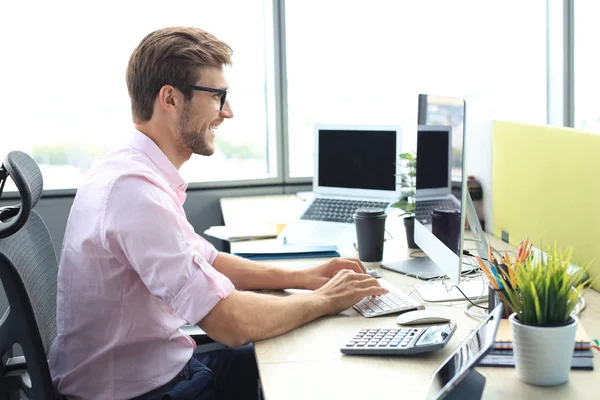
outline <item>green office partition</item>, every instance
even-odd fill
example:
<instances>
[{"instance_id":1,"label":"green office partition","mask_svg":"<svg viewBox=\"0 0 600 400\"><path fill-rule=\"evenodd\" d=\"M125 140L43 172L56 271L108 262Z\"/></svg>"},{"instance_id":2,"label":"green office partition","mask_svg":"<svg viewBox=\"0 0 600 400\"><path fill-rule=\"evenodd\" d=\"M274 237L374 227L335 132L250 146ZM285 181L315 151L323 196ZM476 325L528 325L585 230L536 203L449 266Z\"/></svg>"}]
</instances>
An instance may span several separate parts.
<instances>
[{"instance_id":1,"label":"green office partition","mask_svg":"<svg viewBox=\"0 0 600 400\"><path fill-rule=\"evenodd\" d=\"M509 243L516 246L528 236L538 249L556 240L560 246L572 246L574 250L574 263L581 265L595 259L589 272L594 277L600 275L600 135L564 127L542 126L501 121L495 121L493 127L492 140L493 234L498 237L508 235ZM594 285L595 290L600 290L600 279Z\"/></svg>"}]
</instances>

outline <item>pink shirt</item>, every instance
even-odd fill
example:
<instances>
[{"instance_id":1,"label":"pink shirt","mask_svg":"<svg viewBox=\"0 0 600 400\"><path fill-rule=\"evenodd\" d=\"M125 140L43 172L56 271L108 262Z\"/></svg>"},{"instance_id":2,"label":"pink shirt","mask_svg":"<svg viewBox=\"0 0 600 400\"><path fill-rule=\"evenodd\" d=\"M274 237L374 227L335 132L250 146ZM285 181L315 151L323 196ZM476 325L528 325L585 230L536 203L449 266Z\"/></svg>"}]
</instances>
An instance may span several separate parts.
<instances>
[{"instance_id":1,"label":"pink shirt","mask_svg":"<svg viewBox=\"0 0 600 400\"><path fill-rule=\"evenodd\" d=\"M183 207L187 185L176 169L153 141L136 130L128 146L96 160L87 179L77 192L68 221L61 256L58 278L57 319L57 336L51 348L49 362L53 381L60 393L74 399L128 399L150 391L171 381L192 356L196 343L178 329L185 324L196 324L223 298L227 297L234 289L230 280L212 267L218 251L196 233L187 220Z\"/></svg>"}]
</instances>

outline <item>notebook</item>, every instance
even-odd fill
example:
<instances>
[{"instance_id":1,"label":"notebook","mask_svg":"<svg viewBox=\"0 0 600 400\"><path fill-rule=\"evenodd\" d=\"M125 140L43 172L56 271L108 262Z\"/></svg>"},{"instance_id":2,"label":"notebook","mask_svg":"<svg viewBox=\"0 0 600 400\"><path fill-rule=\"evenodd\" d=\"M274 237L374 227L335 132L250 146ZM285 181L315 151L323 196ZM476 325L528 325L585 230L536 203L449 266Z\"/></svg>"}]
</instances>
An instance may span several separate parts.
<instances>
[{"instance_id":1,"label":"notebook","mask_svg":"<svg viewBox=\"0 0 600 400\"><path fill-rule=\"evenodd\" d=\"M255 260L288 259L309 258L327 258L340 256L336 246L312 245L304 245L284 243L278 240L268 240L270 241L248 242L240 242L232 244L231 253L244 258Z\"/></svg>"},{"instance_id":2,"label":"notebook","mask_svg":"<svg viewBox=\"0 0 600 400\"><path fill-rule=\"evenodd\" d=\"M515 363L510 323L508 319L502 319L497 332L493 348L482 358L479 364L481 366L514 367ZM571 369L593 370L593 355L591 347L590 338L580 322L577 327L574 351L571 365Z\"/></svg>"},{"instance_id":3,"label":"notebook","mask_svg":"<svg viewBox=\"0 0 600 400\"><path fill-rule=\"evenodd\" d=\"M242 226L212 226L203 232L204 234L223 240L231 242L261 239L275 238L283 228L276 224L261 224L253 223Z\"/></svg>"},{"instance_id":4,"label":"notebook","mask_svg":"<svg viewBox=\"0 0 600 400\"><path fill-rule=\"evenodd\" d=\"M482 358L478 365L480 366L503 367L515 367L515 361L514 354L512 349L498 350L493 348ZM589 349L575 350L572 358L571 369L593 370L593 360L594 356L591 349Z\"/></svg>"},{"instance_id":5,"label":"notebook","mask_svg":"<svg viewBox=\"0 0 600 400\"><path fill-rule=\"evenodd\" d=\"M510 325L510 321L507 319L502 319L500 323L499 328L497 332L495 341L494 348L500 350L511 349L513 348L512 341L512 333ZM575 349L584 350L590 349L591 343L590 339L582 324L580 322L577 326L575 345Z\"/></svg>"},{"instance_id":6,"label":"notebook","mask_svg":"<svg viewBox=\"0 0 600 400\"><path fill-rule=\"evenodd\" d=\"M314 197L307 205L300 216L293 219L284 229L278 237L292 243L350 246L356 241L353 213L357 208L376 207L385 209L400 196L401 187L398 183L399 164L398 159L401 149L401 131L399 126L345 126L317 125L314 130L315 140L313 191Z\"/></svg>"}]
</instances>

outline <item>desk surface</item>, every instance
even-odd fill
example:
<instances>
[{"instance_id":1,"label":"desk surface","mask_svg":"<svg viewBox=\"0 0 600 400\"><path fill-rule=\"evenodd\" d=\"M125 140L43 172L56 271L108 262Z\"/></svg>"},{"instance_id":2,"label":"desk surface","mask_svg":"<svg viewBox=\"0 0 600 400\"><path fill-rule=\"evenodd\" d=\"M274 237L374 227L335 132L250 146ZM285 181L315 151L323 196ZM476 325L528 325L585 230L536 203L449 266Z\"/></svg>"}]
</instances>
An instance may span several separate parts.
<instances>
[{"instance_id":1,"label":"desk surface","mask_svg":"<svg viewBox=\"0 0 600 400\"><path fill-rule=\"evenodd\" d=\"M367 327L396 328L395 315L366 319L352 309L334 316L323 317L287 333L255 344L259 370L266 400L291 399L361 399L387 396L417 398L425 398L431 374L479 322L464 313L464 302L458 302L451 305L436 305L424 303L428 309L435 310L452 318L458 325L456 333L444 349L423 355L408 357L347 356L340 353L339 347L359 329ZM598 354L594 349L595 371L572 371L568 384L550 388L530 386L518 380L513 368L476 367L487 379L483 399L535 399L598 398L596 383L600 381ZM579 318L591 338L600 338L600 294L592 290L585 295L587 306ZM390 217L387 226L395 239L386 243L384 261L408 258L409 254L401 225ZM381 275L397 287L419 300L413 289L424 282L382 269ZM243 210L244 198L222 199L223 213L228 212L227 220L236 220L235 210ZM292 267L316 263L316 260L282 260L274 262L279 265ZM488 237L495 247L501 249L511 249L508 245L497 239ZM294 203L293 196L281 196L284 204ZM261 197L274 206L278 196ZM258 197L250 200L256 204Z\"/></svg>"}]
</instances>

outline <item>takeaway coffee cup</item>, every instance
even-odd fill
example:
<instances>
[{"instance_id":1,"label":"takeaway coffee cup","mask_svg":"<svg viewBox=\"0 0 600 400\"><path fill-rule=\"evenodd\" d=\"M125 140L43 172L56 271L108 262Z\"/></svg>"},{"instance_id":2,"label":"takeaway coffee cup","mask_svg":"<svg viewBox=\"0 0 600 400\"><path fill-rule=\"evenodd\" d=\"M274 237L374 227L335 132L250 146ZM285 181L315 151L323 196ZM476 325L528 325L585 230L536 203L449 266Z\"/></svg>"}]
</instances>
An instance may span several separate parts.
<instances>
[{"instance_id":1,"label":"takeaway coffee cup","mask_svg":"<svg viewBox=\"0 0 600 400\"><path fill-rule=\"evenodd\" d=\"M383 253L386 215L384 210L380 208L360 208L355 211L354 216L357 238L357 242L359 258L367 268L371 268L380 267L383 257Z\"/></svg>"},{"instance_id":2,"label":"takeaway coffee cup","mask_svg":"<svg viewBox=\"0 0 600 400\"><path fill-rule=\"evenodd\" d=\"M461 215L460 210L450 209L437 209L432 212L432 233L451 250L458 255L459 251L459 246L461 227Z\"/></svg>"}]
</instances>

